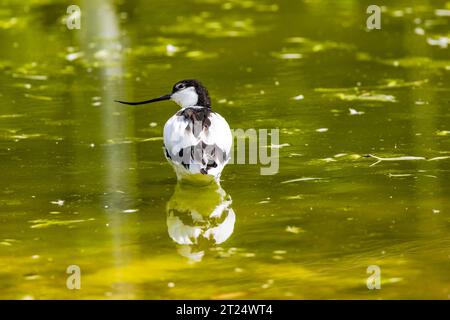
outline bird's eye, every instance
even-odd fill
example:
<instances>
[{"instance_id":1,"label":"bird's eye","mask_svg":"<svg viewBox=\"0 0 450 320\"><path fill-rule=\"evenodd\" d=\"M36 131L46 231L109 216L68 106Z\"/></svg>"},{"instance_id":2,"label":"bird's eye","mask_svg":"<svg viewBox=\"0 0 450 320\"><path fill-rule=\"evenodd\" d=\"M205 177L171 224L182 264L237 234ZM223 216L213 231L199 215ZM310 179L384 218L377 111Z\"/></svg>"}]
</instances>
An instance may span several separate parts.
<instances>
[{"instance_id":1,"label":"bird's eye","mask_svg":"<svg viewBox=\"0 0 450 320\"><path fill-rule=\"evenodd\" d=\"M186 87L184 83L180 83L176 85L176 89L179 90L181 90L185 88Z\"/></svg>"}]
</instances>

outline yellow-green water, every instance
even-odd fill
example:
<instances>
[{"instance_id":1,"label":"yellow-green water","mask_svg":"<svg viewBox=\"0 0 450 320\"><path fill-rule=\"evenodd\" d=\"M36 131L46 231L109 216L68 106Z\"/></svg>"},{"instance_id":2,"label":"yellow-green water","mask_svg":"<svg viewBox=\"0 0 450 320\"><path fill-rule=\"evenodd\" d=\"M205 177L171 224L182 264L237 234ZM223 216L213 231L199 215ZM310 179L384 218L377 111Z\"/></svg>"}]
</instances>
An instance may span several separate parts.
<instances>
[{"instance_id":1,"label":"yellow-green water","mask_svg":"<svg viewBox=\"0 0 450 320\"><path fill-rule=\"evenodd\" d=\"M383 1L382 30L365 31L367 7L372 1L255 1L251 0L117 1L76 1L82 11L81 30L68 30L64 23L67 1L1 1L0 15L0 293L0 298L108 299L113 298L154 299L344 299L450 298L450 56L444 40L449 38L449 1ZM193 191L177 185L174 172L164 158L161 139L163 124L178 108L170 102L134 108L114 104L113 99L141 100L166 94L174 82L186 78L201 79L212 94L213 109L222 114L233 128L280 128L279 173L271 176L260 175L260 165L228 165L223 172L222 190L200 190L204 201L197 200ZM219 245L207 240L192 246L176 244L169 235L169 216L189 224L193 210L206 217L209 209L232 199L227 215L235 214L233 233ZM381 267L381 290L366 289L366 268L372 264ZM81 270L81 290L66 289L67 266L78 265ZM366 154L382 157L417 156L426 159L373 162ZM201 259L189 259L187 251L204 253ZM223 223L206 219L198 225ZM442 47L433 44L442 37Z\"/></svg>"}]
</instances>

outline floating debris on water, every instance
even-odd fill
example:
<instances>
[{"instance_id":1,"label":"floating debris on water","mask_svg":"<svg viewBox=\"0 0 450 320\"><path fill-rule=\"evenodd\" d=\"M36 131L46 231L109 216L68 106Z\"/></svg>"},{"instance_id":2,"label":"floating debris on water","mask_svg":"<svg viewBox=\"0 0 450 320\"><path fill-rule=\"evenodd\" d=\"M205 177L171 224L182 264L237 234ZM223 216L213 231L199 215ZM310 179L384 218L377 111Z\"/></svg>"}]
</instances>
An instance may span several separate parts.
<instances>
[{"instance_id":1,"label":"floating debris on water","mask_svg":"<svg viewBox=\"0 0 450 320\"><path fill-rule=\"evenodd\" d=\"M306 231L301 228L296 226L287 226L285 230L285 231L290 233L297 234L305 232Z\"/></svg>"},{"instance_id":2,"label":"floating debris on water","mask_svg":"<svg viewBox=\"0 0 450 320\"><path fill-rule=\"evenodd\" d=\"M300 100L303 100L304 99L304 95L301 94L292 98L294 100L298 100L296 101Z\"/></svg>"},{"instance_id":3,"label":"floating debris on water","mask_svg":"<svg viewBox=\"0 0 450 320\"><path fill-rule=\"evenodd\" d=\"M313 40L303 37L290 37L286 39L286 43L300 45L301 52L309 53L313 53L326 51L331 50L342 50L349 51L354 50L355 46L347 43L328 41L317 41Z\"/></svg>"},{"instance_id":4,"label":"floating debris on water","mask_svg":"<svg viewBox=\"0 0 450 320\"><path fill-rule=\"evenodd\" d=\"M168 56L173 56L176 52L180 51L180 48L176 46L171 44L167 44L166 47L166 52Z\"/></svg>"},{"instance_id":5,"label":"floating debris on water","mask_svg":"<svg viewBox=\"0 0 450 320\"><path fill-rule=\"evenodd\" d=\"M134 213L139 211L139 209L127 209L122 211L124 213Z\"/></svg>"},{"instance_id":6,"label":"floating debris on water","mask_svg":"<svg viewBox=\"0 0 450 320\"><path fill-rule=\"evenodd\" d=\"M0 139L11 140L17 142L21 140L34 139L44 138L46 140L50 140L59 141L63 140L63 137L51 136L45 134L37 133L24 134L26 133L20 134L15 134L15 132L10 132L14 134L9 134L3 135L5 136L0 135Z\"/></svg>"},{"instance_id":7,"label":"floating debris on water","mask_svg":"<svg viewBox=\"0 0 450 320\"><path fill-rule=\"evenodd\" d=\"M216 53L207 52L199 50L193 50L195 51L190 51L185 54L186 57L188 58L201 60L215 58L218 56Z\"/></svg>"},{"instance_id":8,"label":"floating debris on water","mask_svg":"<svg viewBox=\"0 0 450 320\"><path fill-rule=\"evenodd\" d=\"M370 165L371 167L383 161L419 161L423 160L428 161L434 161L441 160L450 159L450 156L441 156L428 159L424 157L406 156L400 157L384 158L375 156L371 154L370 154L365 157L369 157L378 160Z\"/></svg>"},{"instance_id":9,"label":"floating debris on water","mask_svg":"<svg viewBox=\"0 0 450 320\"><path fill-rule=\"evenodd\" d=\"M355 154L351 154L347 157L351 160L357 160L363 157L359 154L353 153Z\"/></svg>"},{"instance_id":10,"label":"floating debris on water","mask_svg":"<svg viewBox=\"0 0 450 320\"><path fill-rule=\"evenodd\" d=\"M166 34L189 34L189 36L195 35L209 38L240 37L252 36L258 31L267 29L267 27L261 26L257 29L254 24L253 19L248 18L240 20L233 20L228 14L218 21L211 17L211 13L205 11L192 16L182 16L178 17L176 22L169 25L163 26L159 30Z\"/></svg>"},{"instance_id":11,"label":"floating debris on water","mask_svg":"<svg viewBox=\"0 0 450 320\"><path fill-rule=\"evenodd\" d=\"M425 34L425 30L424 29L420 27L416 27L414 30L414 32L418 35L423 35Z\"/></svg>"},{"instance_id":12,"label":"floating debris on water","mask_svg":"<svg viewBox=\"0 0 450 320\"><path fill-rule=\"evenodd\" d=\"M323 178L308 177L304 177L302 178L294 179L281 182L283 184L298 182L305 181L310 181L323 180Z\"/></svg>"},{"instance_id":13,"label":"floating debris on water","mask_svg":"<svg viewBox=\"0 0 450 320\"><path fill-rule=\"evenodd\" d=\"M303 58L303 55L299 53L273 53L273 56L280 59L290 60L294 60Z\"/></svg>"},{"instance_id":14,"label":"floating debris on water","mask_svg":"<svg viewBox=\"0 0 450 320\"><path fill-rule=\"evenodd\" d=\"M370 90L379 90L392 89L412 87L419 87L429 82L428 79L413 81L406 81L402 79L383 79L379 85L375 85L363 86L358 83L357 86L345 88L315 88L314 91L321 93L334 93L338 94L350 92L357 94L364 94L371 93ZM392 64L395 63L391 61L387 64ZM426 63L427 60L423 62Z\"/></svg>"},{"instance_id":15,"label":"floating debris on water","mask_svg":"<svg viewBox=\"0 0 450 320\"><path fill-rule=\"evenodd\" d=\"M342 100L347 101L365 101L384 102L393 102L391 103L397 102L395 96L391 95L382 94L378 94L371 92L364 92L366 93L358 94L351 94L339 93L335 94L336 97Z\"/></svg>"},{"instance_id":16,"label":"floating debris on water","mask_svg":"<svg viewBox=\"0 0 450 320\"><path fill-rule=\"evenodd\" d=\"M57 201L52 201L49 203L55 204L59 206L63 206L65 204L65 200L55 200Z\"/></svg>"},{"instance_id":17,"label":"floating debris on water","mask_svg":"<svg viewBox=\"0 0 450 320\"><path fill-rule=\"evenodd\" d=\"M442 36L441 36L437 38L430 38L432 37L427 38L427 43L431 46L437 46L443 49L447 48L449 43L450 43L450 38Z\"/></svg>"},{"instance_id":18,"label":"floating debris on water","mask_svg":"<svg viewBox=\"0 0 450 320\"><path fill-rule=\"evenodd\" d=\"M67 54L65 58L66 58L67 61L74 61L84 56L84 52L75 52Z\"/></svg>"},{"instance_id":19,"label":"floating debris on water","mask_svg":"<svg viewBox=\"0 0 450 320\"><path fill-rule=\"evenodd\" d=\"M318 160L325 162L336 162L337 160L333 158L327 157L329 158L324 158Z\"/></svg>"},{"instance_id":20,"label":"floating debris on water","mask_svg":"<svg viewBox=\"0 0 450 320\"><path fill-rule=\"evenodd\" d=\"M9 119L23 117L26 115L22 114L2 114L4 115L0 115L0 119Z\"/></svg>"},{"instance_id":21,"label":"floating debris on water","mask_svg":"<svg viewBox=\"0 0 450 320\"><path fill-rule=\"evenodd\" d=\"M32 88L32 85L29 83L16 83L15 82L14 87L26 89L28 90Z\"/></svg>"},{"instance_id":22,"label":"floating debris on water","mask_svg":"<svg viewBox=\"0 0 450 320\"><path fill-rule=\"evenodd\" d=\"M396 174L388 173L388 177L390 178L401 177L409 177L414 175L412 174Z\"/></svg>"},{"instance_id":23,"label":"floating debris on water","mask_svg":"<svg viewBox=\"0 0 450 320\"><path fill-rule=\"evenodd\" d=\"M107 145L115 145L128 144L144 142L156 141L160 141L163 140L163 137L158 137L142 138L134 137L130 137L122 140L117 139L111 139L107 140Z\"/></svg>"},{"instance_id":24,"label":"floating debris on water","mask_svg":"<svg viewBox=\"0 0 450 320\"><path fill-rule=\"evenodd\" d=\"M326 132L330 129L326 128L319 128L314 131L321 133Z\"/></svg>"},{"instance_id":25,"label":"floating debris on water","mask_svg":"<svg viewBox=\"0 0 450 320\"><path fill-rule=\"evenodd\" d=\"M259 3L255 1L249 0L244 1L236 0L228 0L225 2L218 0L198 0L195 2L210 4L215 4L220 5L221 9L225 10L240 9L253 10L259 12L275 12L279 10L279 6L276 4L269 4Z\"/></svg>"},{"instance_id":26,"label":"floating debris on water","mask_svg":"<svg viewBox=\"0 0 450 320\"><path fill-rule=\"evenodd\" d=\"M440 60L432 59L428 57L418 56L407 57L396 59L383 59L372 57L369 53L363 52L358 52L357 55L357 60L364 61L371 61L382 64L390 66L406 68L421 68L423 67L429 69L447 69L450 63L449 60ZM403 86L417 86L416 81L411 82L413 83L405 82Z\"/></svg>"},{"instance_id":27,"label":"floating debris on water","mask_svg":"<svg viewBox=\"0 0 450 320\"><path fill-rule=\"evenodd\" d=\"M48 96L36 95L25 93L24 96L28 98L39 100L46 101L52 101L53 99L53 98Z\"/></svg>"},{"instance_id":28,"label":"floating debris on water","mask_svg":"<svg viewBox=\"0 0 450 320\"><path fill-rule=\"evenodd\" d=\"M281 149L281 148L290 146L290 144L286 143L282 144L272 144L269 146L261 146L261 148L279 149Z\"/></svg>"},{"instance_id":29,"label":"floating debris on water","mask_svg":"<svg viewBox=\"0 0 450 320\"><path fill-rule=\"evenodd\" d=\"M436 9L435 11L435 15L441 17L450 17L450 10L448 9Z\"/></svg>"},{"instance_id":30,"label":"floating debris on water","mask_svg":"<svg viewBox=\"0 0 450 320\"><path fill-rule=\"evenodd\" d=\"M437 156L439 157L434 157L430 159L427 160L429 161L433 161L442 160L449 159L450 157L450 156Z\"/></svg>"},{"instance_id":31,"label":"floating debris on water","mask_svg":"<svg viewBox=\"0 0 450 320\"><path fill-rule=\"evenodd\" d=\"M294 196L290 196L282 197L282 199L289 200L301 200L305 198L301 195L296 195Z\"/></svg>"},{"instance_id":32,"label":"floating debris on water","mask_svg":"<svg viewBox=\"0 0 450 320\"><path fill-rule=\"evenodd\" d=\"M20 74L14 73L12 76L15 78L26 79L31 80L35 80L44 81L48 79L48 76L44 75L40 75L24 74Z\"/></svg>"},{"instance_id":33,"label":"floating debris on water","mask_svg":"<svg viewBox=\"0 0 450 320\"><path fill-rule=\"evenodd\" d=\"M370 165L371 166L373 166L383 161L413 161L426 160L426 158L425 157L415 156L409 156L391 157L387 157L383 158L370 154L366 157L371 157L377 160L376 162Z\"/></svg>"},{"instance_id":34,"label":"floating debris on water","mask_svg":"<svg viewBox=\"0 0 450 320\"><path fill-rule=\"evenodd\" d=\"M350 108L349 107L349 111L350 115L361 115L365 113L362 111L357 111L356 109Z\"/></svg>"},{"instance_id":35,"label":"floating debris on water","mask_svg":"<svg viewBox=\"0 0 450 320\"><path fill-rule=\"evenodd\" d=\"M340 153L335 155L332 157L338 158L342 157L347 156L347 153Z\"/></svg>"},{"instance_id":36,"label":"floating debris on water","mask_svg":"<svg viewBox=\"0 0 450 320\"><path fill-rule=\"evenodd\" d=\"M296 153L291 153L290 152L289 157L302 157L303 155L304 154Z\"/></svg>"},{"instance_id":37,"label":"floating debris on water","mask_svg":"<svg viewBox=\"0 0 450 320\"><path fill-rule=\"evenodd\" d=\"M19 22L23 22L21 23L22 27L24 25L23 20L20 20L16 17L9 17L9 18L2 20L0 20L0 29L5 29L3 30L9 29L13 27L15 27L19 25ZM8 12L7 10L6 12Z\"/></svg>"},{"instance_id":38,"label":"floating debris on water","mask_svg":"<svg viewBox=\"0 0 450 320\"><path fill-rule=\"evenodd\" d=\"M63 226L70 225L87 221L91 221L96 219L92 218L91 218L87 220L62 220L46 219L42 219L32 220L28 222L34 224L30 226L30 228L35 229L46 228L52 226Z\"/></svg>"},{"instance_id":39,"label":"floating debris on water","mask_svg":"<svg viewBox=\"0 0 450 320\"><path fill-rule=\"evenodd\" d=\"M436 131L436 135L439 136L449 136L450 134L450 130L439 130L441 131Z\"/></svg>"},{"instance_id":40,"label":"floating debris on water","mask_svg":"<svg viewBox=\"0 0 450 320\"><path fill-rule=\"evenodd\" d=\"M242 256L248 258L252 258L256 256L256 254L254 253L243 253Z\"/></svg>"},{"instance_id":41,"label":"floating debris on water","mask_svg":"<svg viewBox=\"0 0 450 320\"><path fill-rule=\"evenodd\" d=\"M19 240L13 239L3 239L0 243L1 245L9 247L13 245L13 243L19 242Z\"/></svg>"},{"instance_id":42,"label":"floating debris on water","mask_svg":"<svg viewBox=\"0 0 450 320\"><path fill-rule=\"evenodd\" d=\"M390 283L397 283L403 281L403 278L397 277L393 277L395 278L389 278L388 281Z\"/></svg>"},{"instance_id":43,"label":"floating debris on water","mask_svg":"<svg viewBox=\"0 0 450 320\"><path fill-rule=\"evenodd\" d=\"M41 275L35 274L26 274L28 275L24 275L25 280L37 280L43 277L39 276Z\"/></svg>"},{"instance_id":44,"label":"floating debris on water","mask_svg":"<svg viewBox=\"0 0 450 320\"><path fill-rule=\"evenodd\" d=\"M266 289L273 285L274 282L273 279L271 279L267 280L262 286L261 284L261 288Z\"/></svg>"},{"instance_id":45,"label":"floating debris on water","mask_svg":"<svg viewBox=\"0 0 450 320\"><path fill-rule=\"evenodd\" d=\"M234 292L224 293L212 296L212 299L215 300L226 300L235 299L249 295L247 294L249 293L242 291L237 291L239 292Z\"/></svg>"}]
</instances>

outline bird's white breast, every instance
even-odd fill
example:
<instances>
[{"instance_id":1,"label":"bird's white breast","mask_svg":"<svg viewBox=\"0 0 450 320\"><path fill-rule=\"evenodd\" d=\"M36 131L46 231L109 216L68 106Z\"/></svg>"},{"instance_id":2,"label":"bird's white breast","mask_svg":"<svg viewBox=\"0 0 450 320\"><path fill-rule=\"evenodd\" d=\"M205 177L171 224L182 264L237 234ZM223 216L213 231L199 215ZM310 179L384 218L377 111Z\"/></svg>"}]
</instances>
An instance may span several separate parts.
<instances>
[{"instance_id":1,"label":"bird's white breast","mask_svg":"<svg viewBox=\"0 0 450 320\"><path fill-rule=\"evenodd\" d=\"M220 177L220 174L229 159L232 145L232 134L229 126L227 122L223 117L211 111L208 117L210 121L210 125L202 129L199 134L194 134L192 128L193 124L191 120L186 118L182 115L174 114L166 123L164 127L164 144L167 151L169 160L175 167L178 176L180 179L180 172L184 171L182 166L177 166L178 163L172 159L179 155L180 150L203 143L207 145L214 146L226 155L221 159L217 159L217 167L208 169L208 175L212 175L216 178ZM203 167L202 163L193 161L186 173L191 174L199 173Z\"/></svg>"}]
</instances>

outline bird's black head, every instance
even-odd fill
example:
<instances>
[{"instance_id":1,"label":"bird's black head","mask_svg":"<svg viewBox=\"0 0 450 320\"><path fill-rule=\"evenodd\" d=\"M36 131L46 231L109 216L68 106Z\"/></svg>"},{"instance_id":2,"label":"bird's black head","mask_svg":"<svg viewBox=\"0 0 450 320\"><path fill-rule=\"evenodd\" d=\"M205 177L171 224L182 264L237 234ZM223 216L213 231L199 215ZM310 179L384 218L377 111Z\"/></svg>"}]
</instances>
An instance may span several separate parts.
<instances>
[{"instance_id":1,"label":"bird's black head","mask_svg":"<svg viewBox=\"0 0 450 320\"><path fill-rule=\"evenodd\" d=\"M188 79L186 80L182 80L178 82L173 86L172 95L172 100L177 101L177 96L183 97L185 95L180 94L186 90L193 90L198 97L197 101L195 105L204 107L211 108L211 103L208 91L202 84L200 81L192 79ZM180 103L178 104L182 105L185 103Z\"/></svg>"}]
</instances>

